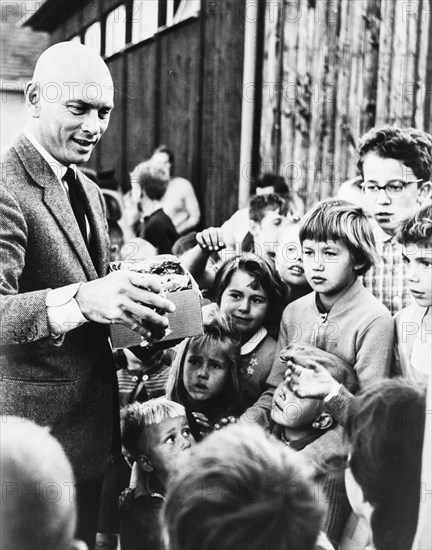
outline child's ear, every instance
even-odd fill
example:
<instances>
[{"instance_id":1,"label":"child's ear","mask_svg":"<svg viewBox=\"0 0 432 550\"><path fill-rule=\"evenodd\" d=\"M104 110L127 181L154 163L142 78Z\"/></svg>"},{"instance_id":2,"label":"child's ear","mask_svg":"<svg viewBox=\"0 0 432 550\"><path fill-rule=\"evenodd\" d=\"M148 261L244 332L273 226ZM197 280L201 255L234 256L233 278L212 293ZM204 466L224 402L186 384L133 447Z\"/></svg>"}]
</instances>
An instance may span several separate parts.
<instances>
[{"instance_id":1,"label":"child's ear","mask_svg":"<svg viewBox=\"0 0 432 550\"><path fill-rule=\"evenodd\" d=\"M136 457L136 461L140 469L145 472L150 474L154 469L152 464L149 458L145 455L139 455Z\"/></svg>"},{"instance_id":2,"label":"child's ear","mask_svg":"<svg viewBox=\"0 0 432 550\"><path fill-rule=\"evenodd\" d=\"M316 429L323 430L329 429L333 424L333 420L332 416L327 413L323 412L316 418L312 424L312 427Z\"/></svg>"},{"instance_id":3,"label":"child's ear","mask_svg":"<svg viewBox=\"0 0 432 550\"><path fill-rule=\"evenodd\" d=\"M424 182L420 189L418 194L417 201L421 205L426 199L431 197L432 185L431 181L426 181L428 182Z\"/></svg>"},{"instance_id":4,"label":"child's ear","mask_svg":"<svg viewBox=\"0 0 432 550\"><path fill-rule=\"evenodd\" d=\"M257 222L253 220L249 219L249 230L251 234L255 237L258 233L260 228L260 224Z\"/></svg>"}]
</instances>

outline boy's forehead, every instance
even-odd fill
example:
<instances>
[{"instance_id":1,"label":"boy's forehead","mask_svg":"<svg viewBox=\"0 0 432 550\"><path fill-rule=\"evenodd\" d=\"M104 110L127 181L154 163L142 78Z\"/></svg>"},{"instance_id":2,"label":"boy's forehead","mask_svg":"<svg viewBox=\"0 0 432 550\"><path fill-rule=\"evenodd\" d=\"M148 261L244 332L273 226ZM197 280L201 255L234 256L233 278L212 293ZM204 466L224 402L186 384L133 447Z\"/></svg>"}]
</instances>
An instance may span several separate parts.
<instances>
[{"instance_id":1,"label":"boy's forehead","mask_svg":"<svg viewBox=\"0 0 432 550\"><path fill-rule=\"evenodd\" d=\"M387 181L395 179L408 180L406 179L414 175L412 169L405 165L401 160L388 157L385 158L380 156L373 152L370 152L365 155L363 163L363 175L366 180L383 179Z\"/></svg>"},{"instance_id":2,"label":"boy's forehead","mask_svg":"<svg viewBox=\"0 0 432 550\"><path fill-rule=\"evenodd\" d=\"M424 258L432 260L432 242L430 246L414 243L405 243L402 247L403 254L409 258Z\"/></svg>"},{"instance_id":3,"label":"boy's forehead","mask_svg":"<svg viewBox=\"0 0 432 550\"><path fill-rule=\"evenodd\" d=\"M152 438L159 439L165 434L179 428L187 421L185 414L177 417L172 418L167 416L158 423L151 424L147 426L146 430L148 439Z\"/></svg>"}]
</instances>

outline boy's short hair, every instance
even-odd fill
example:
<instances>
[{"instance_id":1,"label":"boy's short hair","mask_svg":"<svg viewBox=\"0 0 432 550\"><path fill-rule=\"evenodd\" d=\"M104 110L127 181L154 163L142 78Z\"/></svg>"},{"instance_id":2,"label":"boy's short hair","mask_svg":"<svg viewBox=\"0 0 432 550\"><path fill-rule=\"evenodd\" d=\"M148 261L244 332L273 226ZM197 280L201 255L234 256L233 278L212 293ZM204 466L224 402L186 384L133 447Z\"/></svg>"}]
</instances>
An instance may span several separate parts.
<instances>
[{"instance_id":1,"label":"boy's short hair","mask_svg":"<svg viewBox=\"0 0 432 550\"><path fill-rule=\"evenodd\" d=\"M359 148L359 160L357 165L363 177L363 166L365 155L371 152L382 158L390 158L398 160L411 169L417 178L422 179L423 183L429 181L432 175L432 136L422 130L411 128L402 129L394 126L386 126L379 128L373 128L363 135L360 141Z\"/></svg>"},{"instance_id":2,"label":"boy's short hair","mask_svg":"<svg viewBox=\"0 0 432 550\"><path fill-rule=\"evenodd\" d=\"M335 199L329 199L319 203L302 218L300 227L299 236L301 244L306 240L325 242L340 240L347 246L355 263L362 265L357 271L358 276L366 273L373 264L376 256L375 242L372 230L368 219L362 208L346 201Z\"/></svg>"},{"instance_id":3,"label":"boy's short hair","mask_svg":"<svg viewBox=\"0 0 432 550\"><path fill-rule=\"evenodd\" d=\"M423 247L432 248L432 205L427 205L418 210L413 216L400 225L396 233L396 238L402 245L412 244L416 244Z\"/></svg>"},{"instance_id":4,"label":"boy's short hair","mask_svg":"<svg viewBox=\"0 0 432 550\"><path fill-rule=\"evenodd\" d=\"M149 199L154 200L160 200L165 194L169 180L169 176L166 169L150 161L147 161L140 164L137 176L138 183Z\"/></svg>"},{"instance_id":5,"label":"boy's short hair","mask_svg":"<svg viewBox=\"0 0 432 550\"><path fill-rule=\"evenodd\" d=\"M263 429L255 425L233 425L212 434L192 450L181 471L172 478L162 515L168 550L189 550L196 547L202 550L231 550L236 549L261 550L268 548L275 550L313 550L321 527L322 515L321 506L314 497L309 469L299 455L265 433Z\"/></svg>"},{"instance_id":6,"label":"boy's short hair","mask_svg":"<svg viewBox=\"0 0 432 550\"><path fill-rule=\"evenodd\" d=\"M289 187L285 180L283 176L277 174L269 173L265 173L255 181L253 183L251 187L251 193L256 194L257 189L261 188L273 187L274 193L282 196L286 199L289 197L290 191Z\"/></svg>"},{"instance_id":7,"label":"boy's short hair","mask_svg":"<svg viewBox=\"0 0 432 550\"><path fill-rule=\"evenodd\" d=\"M286 201L278 195L274 193L257 195L250 198L249 205L249 219L254 221L260 223L268 211L277 211L282 216L286 216L288 212L288 205Z\"/></svg>"},{"instance_id":8,"label":"boy's short hair","mask_svg":"<svg viewBox=\"0 0 432 550\"><path fill-rule=\"evenodd\" d=\"M350 402L346 426L346 433L351 444L350 468L354 478L362 489L365 500L373 506L373 512L371 518L374 546L378 550L411 548L416 529L420 494L422 451L425 421L425 394L421 387L406 379L378 380L361 392Z\"/></svg>"},{"instance_id":9,"label":"boy's short hair","mask_svg":"<svg viewBox=\"0 0 432 550\"><path fill-rule=\"evenodd\" d=\"M160 397L141 403L136 402L124 407L121 411L121 433L123 446L129 454L135 457L147 451L142 448L142 444L146 445L146 428L151 425L156 425L168 418L177 418L186 416L185 409L181 404L171 401L164 397Z\"/></svg>"}]
</instances>

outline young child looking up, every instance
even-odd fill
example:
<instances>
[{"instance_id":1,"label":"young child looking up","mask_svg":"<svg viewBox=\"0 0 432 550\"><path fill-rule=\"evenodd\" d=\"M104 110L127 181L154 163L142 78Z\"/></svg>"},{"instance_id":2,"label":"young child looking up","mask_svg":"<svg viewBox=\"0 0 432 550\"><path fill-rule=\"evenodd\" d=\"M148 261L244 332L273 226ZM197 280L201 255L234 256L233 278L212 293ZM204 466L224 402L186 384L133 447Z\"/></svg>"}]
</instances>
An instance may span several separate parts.
<instances>
[{"instance_id":1,"label":"young child looking up","mask_svg":"<svg viewBox=\"0 0 432 550\"><path fill-rule=\"evenodd\" d=\"M432 205L424 207L402 225L395 236L402 245L402 252L406 270L407 283L410 291L414 298L414 303L396 314L397 348L400 367L402 375L420 382L426 382L428 377L432 376Z\"/></svg>"},{"instance_id":2,"label":"young child looking up","mask_svg":"<svg viewBox=\"0 0 432 550\"><path fill-rule=\"evenodd\" d=\"M330 430L336 428L337 422L325 408L320 399L306 398L298 398L282 381L274 393L271 414L273 425L269 426L272 434L296 451L301 451ZM350 511L350 507L348 502L344 485L343 470L326 474L318 480L318 491L322 491L328 507L325 524L325 532L333 543L338 543ZM355 392L358 386L357 378L353 369L342 360L334 357L332 362L326 366L331 376L351 392ZM334 459L339 461L339 452ZM303 346L304 350L309 346Z\"/></svg>"},{"instance_id":3,"label":"young child looking up","mask_svg":"<svg viewBox=\"0 0 432 550\"><path fill-rule=\"evenodd\" d=\"M283 231L280 236L276 256L276 268L282 280L287 284L289 291L288 298L290 303L312 291L311 287L307 281L304 270L301 245L299 237L299 223L290 223Z\"/></svg>"},{"instance_id":4,"label":"young child looking up","mask_svg":"<svg viewBox=\"0 0 432 550\"><path fill-rule=\"evenodd\" d=\"M122 442L126 453L135 461L133 487L126 490L120 498L121 517L120 522L120 542L122 550L134 550L141 548L162 549L160 533L159 514L167 487L169 476L176 472L182 457L195 443L188 424L184 406L161 397L142 403L134 403L121 410L121 424Z\"/></svg>"},{"instance_id":5,"label":"young child looking up","mask_svg":"<svg viewBox=\"0 0 432 550\"><path fill-rule=\"evenodd\" d=\"M315 497L312 488L311 472L294 452L288 449L257 426L238 426L233 425L212 434L204 441L195 447L182 471L172 479L163 512L162 521L167 550L234 550L316 550L324 547L317 545L322 519L322 507Z\"/></svg>"},{"instance_id":6,"label":"young child looking up","mask_svg":"<svg viewBox=\"0 0 432 550\"><path fill-rule=\"evenodd\" d=\"M168 398L184 405L191 428L193 434L198 441L209 431L223 418L234 417L240 413L241 397L241 378L238 366L239 358L239 345L230 325L223 319L215 318L208 324L204 325L204 335L188 338L178 348L168 381L166 393Z\"/></svg>"},{"instance_id":7,"label":"young child looking up","mask_svg":"<svg viewBox=\"0 0 432 550\"><path fill-rule=\"evenodd\" d=\"M365 518L370 524L373 538L373 545L376 550L402 550L411 549L416 529L421 490L421 471L422 449L425 421L425 393L421 387L403 379L393 379L374 383L351 400L346 427L346 432L351 445L351 454L345 476L348 496L354 511Z\"/></svg>"},{"instance_id":8,"label":"young child looking up","mask_svg":"<svg viewBox=\"0 0 432 550\"><path fill-rule=\"evenodd\" d=\"M274 358L276 343L275 337L278 333L281 314L286 302L286 288L271 264L257 255L245 255L228 260L222 265L217 274L214 286L214 295L219 308L220 314L225 316L233 323L240 334L241 340L241 368L243 383L243 405L246 409L255 402L265 389L265 382L270 371Z\"/></svg>"},{"instance_id":9,"label":"young child looking up","mask_svg":"<svg viewBox=\"0 0 432 550\"><path fill-rule=\"evenodd\" d=\"M280 351L291 343L310 344L342 359L355 370L361 388L372 381L389 375L393 352L394 327L390 313L362 284L358 278L371 266L374 256L374 244L369 222L362 209L344 201L330 200L319 204L306 215L301 222L300 235L306 277L314 292L288 305L283 314L279 338L272 370L268 379L269 389L255 405L269 412L272 393L283 379L286 366L279 358ZM260 420L260 411L253 410L253 417Z\"/></svg>"}]
</instances>

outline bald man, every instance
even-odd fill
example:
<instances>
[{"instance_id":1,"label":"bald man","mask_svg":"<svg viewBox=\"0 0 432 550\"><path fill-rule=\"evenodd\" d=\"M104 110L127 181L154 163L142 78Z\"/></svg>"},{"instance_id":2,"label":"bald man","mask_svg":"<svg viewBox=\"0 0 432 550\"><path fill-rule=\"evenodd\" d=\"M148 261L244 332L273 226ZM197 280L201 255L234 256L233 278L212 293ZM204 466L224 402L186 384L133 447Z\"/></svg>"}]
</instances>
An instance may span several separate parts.
<instances>
[{"instance_id":1,"label":"bald man","mask_svg":"<svg viewBox=\"0 0 432 550\"><path fill-rule=\"evenodd\" d=\"M0 190L0 364L0 401L3 414L18 415L50 427L65 449L74 469L79 509L78 534L92 548L102 478L112 447L113 434L117 434L117 385L108 334L109 323L121 323L144 335L168 325L164 313L173 310L173 304L159 296L159 282L152 276L123 271L106 275L109 255L109 245L103 198L97 186L80 172L76 166L86 162L106 129L113 106L113 85L109 70L101 58L82 45L68 42L54 45L42 54L36 65L32 81L27 86L25 95L29 116L29 123L2 159Z\"/></svg>"},{"instance_id":2,"label":"bald man","mask_svg":"<svg viewBox=\"0 0 432 550\"><path fill-rule=\"evenodd\" d=\"M85 544L74 539L76 519L76 508L73 497L74 478L71 466L60 444L49 432L47 428L43 428L30 421L25 421L16 417L0 417L0 446L1 478L0 550L85 550Z\"/></svg>"}]
</instances>

